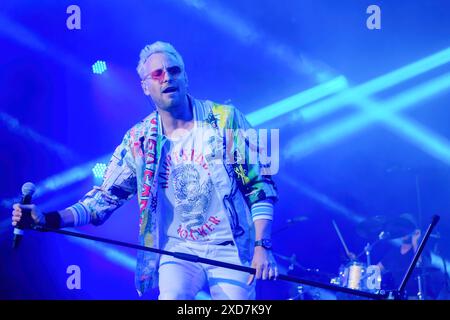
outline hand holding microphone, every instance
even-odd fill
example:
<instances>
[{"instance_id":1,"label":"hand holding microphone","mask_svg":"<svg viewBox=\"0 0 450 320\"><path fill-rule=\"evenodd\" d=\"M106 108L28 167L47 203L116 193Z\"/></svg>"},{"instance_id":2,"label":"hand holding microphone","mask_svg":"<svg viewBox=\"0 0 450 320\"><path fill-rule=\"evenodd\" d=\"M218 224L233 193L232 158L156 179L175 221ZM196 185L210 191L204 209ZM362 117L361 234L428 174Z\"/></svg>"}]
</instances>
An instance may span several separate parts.
<instances>
[{"instance_id":1,"label":"hand holding microphone","mask_svg":"<svg viewBox=\"0 0 450 320\"><path fill-rule=\"evenodd\" d=\"M35 205L31 204L32 196L35 191L35 187L33 183L27 182L22 187L22 198L21 203L17 203L13 205L12 220L12 225L15 227L14 230L13 248L16 248L19 244L22 238L23 234L23 229L29 228L31 224L45 225L45 217L42 211Z\"/></svg>"}]
</instances>

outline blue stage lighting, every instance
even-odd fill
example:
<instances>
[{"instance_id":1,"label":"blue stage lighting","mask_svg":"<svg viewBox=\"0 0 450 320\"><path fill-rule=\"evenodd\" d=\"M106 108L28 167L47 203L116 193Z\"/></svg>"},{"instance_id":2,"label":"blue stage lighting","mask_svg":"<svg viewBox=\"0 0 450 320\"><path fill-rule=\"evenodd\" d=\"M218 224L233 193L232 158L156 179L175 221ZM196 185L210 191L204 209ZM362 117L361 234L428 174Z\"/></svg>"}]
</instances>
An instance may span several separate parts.
<instances>
[{"instance_id":1,"label":"blue stage lighting","mask_svg":"<svg viewBox=\"0 0 450 320\"><path fill-rule=\"evenodd\" d=\"M332 80L318 85L282 100L260 109L247 115L247 119L253 126L257 126L269 121L277 117L284 115L311 103L348 88L348 84L346 78L343 76L339 76Z\"/></svg>"},{"instance_id":2,"label":"blue stage lighting","mask_svg":"<svg viewBox=\"0 0 450 320\"><path fill-rule=\"evenodd\" d=\"M94 174L94 178L99 179L103 178L103 176L107 166L103 163L97 163L92 170L93 174Z\"/></svg>"},{"instance_id":3,"label":"blue stage lighting","mask_svg":"<svg viewBox=\"0 0 450 320\"><path fill-rule=\"evenodd\" d=\"M435 95L440 94L450 88L450 73L449 73L407 90L390 99L368 107L361 113L342 119L332 122L323 127L310 132L304 136L300 135L292 139L284 152L285 158L294 158L299 159L321 148L360 130L377 121L388 121L392 115L418 104L420 102ZM400 123L397 122L400 131L408 133L415 136L420 133L420 137L422 146L426 147L428 152L450 164L450 152L447 147L447 142L430 139L431 135L419 131L417 126L406 126L404 121ZM365 104L371 101L364 100Z\"/></svg>"},{"instance_id":4,"label":"blue stage lighting","mask_svg":"<svg viewBox=\"0 0 450 320\"><path fill-rule=\"evenodd\" d=\"M106 63L105 61L98 60L92 67L94 75L95 74L101 74L107 70Z\"/></svg>"},{"instance_id":5,"label":"blue stage lighting","mask_svg":"<svg viewBox=\"0 0 450 320\"><path fill-rule=\"evenodd\" d=\"M371 80L367 82L339 93L323 100L307 106L289 116L294 119L302 118L304 122L311 122L346 106L352 105L356 99L362 96L367 97L383 91L441 66L450 62L450 47L400 68ZM409 99L414 99L414 95L412 95Z\"/></svg>"}]
</instances>

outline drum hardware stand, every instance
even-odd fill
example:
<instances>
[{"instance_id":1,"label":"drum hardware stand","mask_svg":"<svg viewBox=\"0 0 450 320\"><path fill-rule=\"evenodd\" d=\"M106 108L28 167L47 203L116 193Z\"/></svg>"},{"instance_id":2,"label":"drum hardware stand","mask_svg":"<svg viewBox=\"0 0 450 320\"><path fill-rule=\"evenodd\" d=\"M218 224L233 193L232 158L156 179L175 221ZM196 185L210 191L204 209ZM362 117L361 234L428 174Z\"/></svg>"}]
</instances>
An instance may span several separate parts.
<instances>
[{"instance_id":1,"label":"drum hardware stand","mask_svg":"<svg viewBox=\"0 0 450 320\"><path fill-rule=\"evenodd\" d=\"M379 240L381 239L377 240L372 244L368 242L366 246L365 246L363 251L356 256L356 260L363 254L367 255L366 256L366 262L367 266L371 265L371 252L375 244L379 242L377 241L381 241Z\"/></svg>"},{"instance_id":2,"label":"drum hardware stand","mask_svg":"<svg viewBox=\"0 0 450 320\"><path fill-rule=\"evenodd\" d=\"M418 286L418 290L417 294L418 300L424 300L423 291L423 287L421 271L419 271L419 273L417 277Z\"/></svg>"},{"instance_id":3,"label":"drum hardware stand","mask_svg":"<svg viewBox=\"0 0 450 320\"><path fill-rule=\"evenodd\" d=\"M418 219L419 226L422 230L422 217L423 217L422 213L421 192L420 185L419 176L416 172L415 176L415 180L416 196L417 199ZM424 290L423 292L425 286L423 277L422 270L419 270L419 273L417 277L418 287L418 289L417 296L419 300L424 300Z\"/></svg>"},{"instance_id":4,"label":"drum hardware stand","mask_svg":"<svg viewBox=\"0 0 450 320\"><path fill-rule=\"evenodd\" d=\"M370 254L372 248L371 247L370 243L367 243L366 248L365 246L365 251L367 263L367 266L371 265L371 261Z\"/></svg>"},{"instance_id":5,"label":"drum hardware stand","mask_svg":"<svg viewBox=\"0 0 450 320\"><path fill-rule=\"evenodd\" d=\"M379 235L377 240L376 240L372 243L368 242L363 251L356 256L356 260L364 254L366 255L366 260L367 266L370 266L371 264L371 252L375 245L386 238L386 234L383 230Z\"/></svg>"}]
</instances>

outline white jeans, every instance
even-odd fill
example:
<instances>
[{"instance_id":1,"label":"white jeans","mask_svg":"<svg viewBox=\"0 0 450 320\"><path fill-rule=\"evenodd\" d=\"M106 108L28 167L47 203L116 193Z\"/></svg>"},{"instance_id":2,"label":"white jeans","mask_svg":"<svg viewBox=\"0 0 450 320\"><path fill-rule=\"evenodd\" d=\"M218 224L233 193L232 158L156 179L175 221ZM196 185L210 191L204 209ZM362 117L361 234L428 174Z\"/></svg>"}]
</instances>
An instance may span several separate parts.
<instances>
[{"instance_id":1,"label":"white jeans","mask_svg":"<svg viewBox=\"0 0 450 320\"><path fill-rule=\"evenodd\" d=\"M247 285L249 274L244 272L211 265L187 261L179 259L166 255L162 255L160 260L159 271L159 300L192 300L207 282L212 299L219 300L251 300L255 299L255 280L251 285ZM189 243L181 242L166 246L166 250L181 252L196 255L200 257L241 265L237 249L234 245L217 245L197 243Z\"/></svg>"}]
</instances>

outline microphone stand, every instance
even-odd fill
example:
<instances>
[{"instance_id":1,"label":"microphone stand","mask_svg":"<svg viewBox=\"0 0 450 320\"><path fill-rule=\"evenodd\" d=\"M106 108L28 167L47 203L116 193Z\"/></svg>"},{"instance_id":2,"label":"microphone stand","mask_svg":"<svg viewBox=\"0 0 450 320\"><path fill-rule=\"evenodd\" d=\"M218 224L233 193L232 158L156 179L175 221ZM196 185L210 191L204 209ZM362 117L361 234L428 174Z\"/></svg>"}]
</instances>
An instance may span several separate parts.
<instances>
[{"instance_id":1,"label":"microphone stand","mask_svg":"<svg viewBox=\"0 0 450 320\"><path fill-rule=\"evenodd\" d=\"M416 196L417 200L418 218L419 228L422 229L422 219L423 215L422 214L421 193L419 178L419 176L416 172L415 176L415 180ZM422 270L419 270L417 278L417 282L418 290L417 294L418 300L424 300L424 287L425 287L423 274ZM420 268L420 262L419 260L418 265Z\"/></svg>"},{"instance_id":2,"label":"microphone stand","mask_svg":"<svg viewBox=\"0 0 450 320\"><path fill-rule=\"evenodd\" d=\"M178 252L173 252L134 244L83 234L60 229L55 229L39 226L32 226L30 229L41 232L49 232L85 239L102 242L119 246L125 247L161 254L173 256L179 259L198 263L202 263L226 268L245 272L252 274L256 274L256 269L249 267L214 260L200 257L194 255ZM391 292L382 290L377 293L373 293L347 288L332 284L327 284L297 277L279 274L277 279L298 283L306 285L345 293L366 298L379 300L384 299L395 299Z\"/></svg>"}]
</instances>

